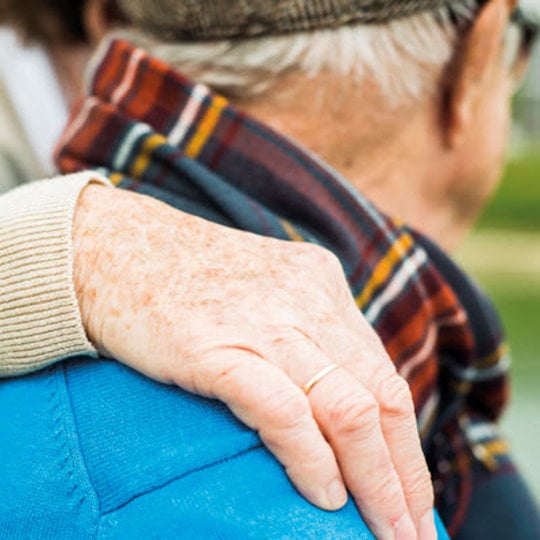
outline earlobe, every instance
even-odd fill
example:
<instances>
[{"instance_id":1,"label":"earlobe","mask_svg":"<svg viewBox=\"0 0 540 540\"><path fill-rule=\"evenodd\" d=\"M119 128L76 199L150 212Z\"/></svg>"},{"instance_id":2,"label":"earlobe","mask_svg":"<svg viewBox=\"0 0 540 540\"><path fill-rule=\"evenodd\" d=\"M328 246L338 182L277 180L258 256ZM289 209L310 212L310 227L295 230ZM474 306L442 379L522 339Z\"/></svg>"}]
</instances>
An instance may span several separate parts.
<instances>
[{"instance_id":1,"label":"earlobe","mask_svg":"<svg viewBox=\"0 0 540 540\"><path fill-rule=\"evenodd\" d=\"M458 44L454 58L449 67L446 76L446 95L443 101L444 135L445 144L451 148L455 148L465 139L469 127L475 122L476 112L485 94L492 86L494 76L501 65L502 50L504 33L512 8L508 0L492 0L484 6L471 27L461 39L461 43Z\"/></svg>"}]
</instances>

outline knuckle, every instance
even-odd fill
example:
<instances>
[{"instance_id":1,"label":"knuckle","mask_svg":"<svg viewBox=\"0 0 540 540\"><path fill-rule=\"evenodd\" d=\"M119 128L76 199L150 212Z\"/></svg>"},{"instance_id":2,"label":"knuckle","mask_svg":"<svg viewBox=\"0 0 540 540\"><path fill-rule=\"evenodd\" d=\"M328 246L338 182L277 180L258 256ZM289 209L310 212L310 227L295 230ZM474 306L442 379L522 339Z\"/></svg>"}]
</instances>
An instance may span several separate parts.
<instances>
[{"instance_id":1,"label":"knuckle","mask_svg":"<svg viewBox=\"0 0 540 540\"><path fill-rule=\"evenodd\" d=\"M326 300L328 311L332 312L338 309L341 311L346 308L350 309L352 306L356 312L356 307L352 299L349 286L341 263L338 257L332 252L321 246L311 245L311 254L308 263L311 273L310 280L318 280L319 284L318 290L320 298Z\"/></svg>"},{"instance_id":2,"label":"knuckle","mask_svg":"<svg viewBox=\"0 0 540 540\"><path fill-rule=\"evenodd\" d=\"M327 469L332 466L332 460L329 454L321 450L320 446L314 445L309 445L302 448L302 452L301 459L297 459L291 462L287 468L287 471L306 475L311 479L318 477Z\"/></svg>"},{"instance_id":3,"label":"knuckle","mask_svg":"<svg viewBox=\"0 0 540 540\"><path fill-rule=\"evenodd\" d=\"M394 513L396 507L398 507L402 499L401 485L397 477L393 473L388 473L381 478L377 485L377 489L373 496L373 504L384 511L386 513Z\"/></svg>"},{"instance_id":4,"label":"knuckle","mask_svg":"<svg viewBox=\"0 0 540 540\"><path fill-rule=\"evenodd\" d=\"M340 433L345 434L351 434L357 432L363 432L373 429L379 425L379 406L377 402L371 395L353 391L348 391L336 398L329 411L331 425Z\"/></svg>"},{"instance_id":5,"label":"knuckle","mask_svg":"<svg viewBox=\"0 0 540 540\"><path fill-rule=\"evenodd\" d=\"M320 268L325 272L333 274L338 273L341 275L343 273L340 261L334 253L323 247L313 244L305 244L307 248L306 253L311 258L311 263L316 268Z\"/></svg>"},{"instance_id":6,"label":"knuckle","mask_svg":"<svg viewBox=\"0 0 540 540\"><path fill-rule=\"evenodd\" d=\"M209 389L208 394L213 397L217 397L221 399L233 395L241 395L241 387L245 378L245 367L240 357L233 362L229 361L217 365L213 365L207 361L199 362L187 356L186 363L189 368L192 380L196 388L201 389L208 385Z\"/></svg>"},{"instance_id":7,"label":"knuckle","mask_svg":"<svg viewBox=\"0 0 540 540\"><path fill-rule=\"evenodd\" d=\"M429 509L434 505L434 497L432 485L431 476L426 466L420 466L415 468L407 480L406 485L406 490L409 496L417 498L422 506L422 508Z\"/></svg>"},{"instance_id":8,"label":"knuckle","mask_svg":"<svg viewBox=\"0 0 540 540\"><path fill-rule=\"evenodd\" d=\"M414 415L414 405L411 391L407 382L399 374L393 374L382 383L380 390L380 404L383 412L392 415L409 417Z\"/></svg>"},{"instance_id":9,"label":"knuckle","mask_svg":"<svg viewBox=\"0 0 540 540\"><path fill-rule=\"evenodd\" d=\"M282 429L293 429L302 424L304 419L311 414L310 406L306 397L300 390L296 391L294 389L288 390L281 389L275 391L265 398L264 403L266 416L273 424L278 425Z\"/></svg>"}]
</instances>

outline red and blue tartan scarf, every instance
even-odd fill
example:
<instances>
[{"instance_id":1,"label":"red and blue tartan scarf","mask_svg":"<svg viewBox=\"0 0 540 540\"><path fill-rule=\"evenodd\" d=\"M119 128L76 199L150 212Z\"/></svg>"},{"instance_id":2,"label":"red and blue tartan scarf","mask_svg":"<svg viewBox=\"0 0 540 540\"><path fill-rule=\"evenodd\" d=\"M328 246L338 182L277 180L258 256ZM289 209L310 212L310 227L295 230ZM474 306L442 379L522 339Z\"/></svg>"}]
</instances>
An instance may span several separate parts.
<instances>
[{"instance_id":1,"label":"red and blue tartan scarf","mask_svg":"<svg viewBox=\"0 0 540 540\"><path fill-rule=\"evenodd\" d=\"M433 476L439 510L450 529L457 527L467 507L473 461L480 460L487 470L496 470L508 463L505 447L492 423L499 415L507 396L507 358L498 320L489 302L441 250L425 237L381 213L317 157L230 105L223 97L213 94L207 87L191 82L174 70L126 42L114 39L102 47L90 75L88 95L75 109L57 150L57 163L64 174L90 168L99 169L120 187L153 195L178 208L233 227L283 239L313 242L326 247L338 255L359 308L378 332L398 370L406 378L412 390L425 451Z\"/></svg>"}]
</instances>

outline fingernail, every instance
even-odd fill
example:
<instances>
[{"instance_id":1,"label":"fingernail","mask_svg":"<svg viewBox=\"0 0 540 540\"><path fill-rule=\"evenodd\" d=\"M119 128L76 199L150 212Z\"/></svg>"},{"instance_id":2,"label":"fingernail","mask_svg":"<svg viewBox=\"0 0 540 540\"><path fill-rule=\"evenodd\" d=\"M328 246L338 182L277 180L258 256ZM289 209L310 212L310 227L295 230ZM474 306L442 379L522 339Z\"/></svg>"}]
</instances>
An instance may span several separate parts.
<instances>
[{"instance_id":1,"label":"fingernail","mask_svg":"<svg viewBox=\"0 0 540 540\"><path fill-rule=\"evenodd\" d=\"M416 540L416 530L413 522L411 518L408 513L402 516L395 526L395 540Z\"/></svg>"},{"instance_id":2,"label":"fingernail","mask_svg":"<svg viewBox=\"0 0 540 540\"><path fill-rule=\"evenodd\" d=\"M346 490L342 481L336 478L327 488L327 496L329 504L330 509L336 510L344 506L347 501L348 496Z\"/></svg>"},{"instance_id":3,"label":"fingernail","mask_svg":"<svg viewBox=\"0 0 540 540\"><path fill-rule=\"evenodd\" d=\"M438 537L435 524L433 511L428 511L421 519L419 523L419 540L437 540Z\"/></svg>"}]
</instances>

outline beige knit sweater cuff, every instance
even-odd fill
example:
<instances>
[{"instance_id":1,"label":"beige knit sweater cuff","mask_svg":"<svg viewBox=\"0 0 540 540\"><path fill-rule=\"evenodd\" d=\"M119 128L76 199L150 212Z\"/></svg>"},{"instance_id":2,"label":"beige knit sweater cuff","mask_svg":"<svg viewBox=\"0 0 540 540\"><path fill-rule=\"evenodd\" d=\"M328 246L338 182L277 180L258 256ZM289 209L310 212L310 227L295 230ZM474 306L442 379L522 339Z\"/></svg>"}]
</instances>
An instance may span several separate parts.
<instances>
[{"instance_id":1,"label":"beige knit sweater cuff","mask_svg":"<svg viewBox=\"0 0 540 540\"><path fill-rule=\"evenodd\" d=\"M97 354L85 334L72 280L72 226L74 211L80 192L90 182L109 184L107 179L94 172L86 172L30 183L0 196L0 376L18 375L38 369L62 359L79 354Z\"/></svg>"}]
</instances>

